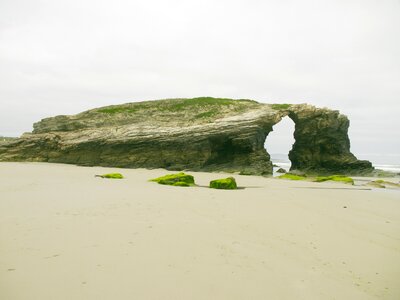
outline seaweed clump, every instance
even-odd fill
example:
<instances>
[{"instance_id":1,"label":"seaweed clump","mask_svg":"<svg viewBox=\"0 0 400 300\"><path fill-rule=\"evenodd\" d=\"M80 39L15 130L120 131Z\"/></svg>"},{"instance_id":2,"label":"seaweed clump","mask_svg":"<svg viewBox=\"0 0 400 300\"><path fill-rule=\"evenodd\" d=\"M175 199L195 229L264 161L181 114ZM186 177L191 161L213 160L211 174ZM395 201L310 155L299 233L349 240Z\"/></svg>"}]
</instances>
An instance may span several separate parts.
<instances>
[{"instance_id":1,"label":"seaweed clump","mask_svg":"<svg viewBox=\"0 0 400 300\"><path fill-rule=\"evenodd\" d=\"M306 176L293 174L291 173L288 173L278 176L279 179L283 179L296 180L302 180L306 179Z\"/></svg>"},{"instance_id":2,"label":"seaweed clump","mask_svg":"<svg viewBox=\"0 0 400 300\"><path fill-rule=\"evenodd\" d=\"M96 175L94 176L97 177L98 177L110 179L122 179L124 178L122 174L118 173L108 173L110 174Z\"/></svg>"},{"instance_id":3,"label":"seaweed clump","mask_svg":"<svg viewBox=\"0 0 400 300\"><path fill-rule=\"evenodd\" d=\"M209 186L210 188L219 189L237 189L237 184L235 178L231 177L230 177L223 179L219 179L211 181L210 182Z\"/></svg>"},{"instance_id":4,"label":"seaweed clump","mask_svg":"<svg viewBox=\"0 0 400 300\"><path fill-rule=\"evenodd\" d=\"M376 181L372 181L367 183L366 185L377 188L386 188L386 186L382 183L384 182L379 182L377 179Z\"/></svg>"},{"instance_id":5,"label":"seaweed clump","mask_svg":"<svg viewBox=\"0 0 400 300\"><path fill-rule=\"evenodd\" d=\"M372 181L367 184L368 185L379 188L384 188L389 187L396 188L400 188L400 183L395 183L390 181L380 180L374 180L376 181Z\"/></svg>"},{"instance_id":6,"label":"seaweed clump","mask_svg":"<svg viewBox=\"0 0 400 300\"><path fill-rule=\"evenodd\" d=\"M194 177L191 175L186 174L182 172L174 174L169 174L164 176L152 179L149 180L160 184L167 185L176 186L187 187L192 186L195 184Z\"/></svg>"},{"instance_id":7,"label":"seaweed clump","mask_svg":"<svg viewBox=\"0 0 400 300\"><path fill-rule=\"evenodd\" d=\"M341 182L354 185L354 180L350 177L349 177L342 175L333 175L329 176L317 177L315 180L315 182L319 182L332 181Z\"/></svg>"}]
</instances>

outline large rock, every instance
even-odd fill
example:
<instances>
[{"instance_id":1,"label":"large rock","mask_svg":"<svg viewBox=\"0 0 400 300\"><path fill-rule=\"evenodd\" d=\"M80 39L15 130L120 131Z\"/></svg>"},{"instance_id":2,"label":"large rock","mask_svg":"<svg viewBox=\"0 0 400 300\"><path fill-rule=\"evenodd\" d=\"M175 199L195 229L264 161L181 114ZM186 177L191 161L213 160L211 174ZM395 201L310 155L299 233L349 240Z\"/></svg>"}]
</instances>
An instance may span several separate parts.
<instances>
[{"instance_id":1,"label":"large rock","mask_svg":"<svg viewBox=\"0 0 400 300\"><path fill-rule=\"evenodd\" d=\"M0 161L35 161L69 163L75 164L135 168L165 168L173 170L189 169L191 170L241 172L245 174L268 175L272 173L272 165L270 157L264 148L265 140L274 125L287 115L295 122L295 143L289 155L293 169L319 173L358 173L369 172L373 169L370 162L357 160L349 151L350 145L347 133L349 122L346 116L342 115L337 111L317 108L308 104L292 105L261 104L254 101L210 98L193 98L138 102L99 108L71 116L58 116L35 123L33 132L25 134L19 139L0 142Z\"/></svg>"}]
</instances>

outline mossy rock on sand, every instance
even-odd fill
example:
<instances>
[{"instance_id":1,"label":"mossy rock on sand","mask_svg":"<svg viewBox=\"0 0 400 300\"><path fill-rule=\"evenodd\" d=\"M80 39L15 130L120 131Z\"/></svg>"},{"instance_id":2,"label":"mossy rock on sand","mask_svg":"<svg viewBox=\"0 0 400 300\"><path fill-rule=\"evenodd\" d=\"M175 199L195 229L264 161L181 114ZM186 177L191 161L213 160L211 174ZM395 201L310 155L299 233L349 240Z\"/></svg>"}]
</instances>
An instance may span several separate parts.
<instances>
[{"instance_id":1,"label":"mossy rock on sand","mask_svg":"<svg viewBox=\"0 0 400 300\"><path fill-rule=\"evenodd\" d=\"M237 186L235 178L231 177L230 177L223 179L219 179L211 181L210 182L209 186L210 188L219 189L237 189Z\"/></svg>"},{"instance_id":2,"label":"mossy rock on sand","mask_svg":"<svg viewBox=\"0 0 400 300\"><path fill-rule=\"evenodd\" d=\"M379 188L387 188L385 187L394 188L400 188L400 183L395 183L390 181L380 180L376 180L368 183L367 185Z\"/></svg>"},{"instance_id":3,"label":"mossy rock on sand","mask_svg":"<svg viewBox=\"0 0 400 300\"><path fill-rule=\"evenodd\" d=\"M122 174L118 173L108 173L110 174L96 175L94 176L97 177L98 177L110 179L122 179L124 178Z\"/></svg>"},{"instance_id":4,"label":"mossy rock on sand","mask_svg":"<svg viewBox=\"0 0 400 300\"><path fill-rule=\"evenodd\" d=\"M349 177L342 175L333 175L331 176L325 176L317 177L315 180L315 182L319 182L332 181L341 182L354 185L354 180L350 177Z\"/></svg>"},{"instance_id":5,"label":"mossy rock on sand","mask_svg":"<svg viewBox=\"0 0 400 300\"><path fill-rule=\"evenodd\" d=\"M377 188L386 188L386 187L383 183L376 181L373 181L369 182L365 185Z\"/></svg>"},{"instance_id":6,"label":"mossy rock on sand","mask_svg":"<svg viewBox=\"0 0 400 300\"><path fill-rule=\"evenodd\" d=\"M279 179L283 179L296 180L302 180L306 179L306 176L303 176L290 173L288 173L278 176Z\"/></svg>"},{"instance_id":7,"label":"mossy rock on sand","mask_svg":"<svg viewBox=\"0 0 400 300\"><path fill-rule=\"evenodd\" d=\"M167 185L177 186L186 187L192 186L195 184L194 177L191 175L186 174L182 172L174 174L170 174L160 177L154 179L150 179L150 181L156 182L160 184Z\"/></svg>"},{"instance_id":8,"label":"mossy rock on sand","mask_svg":"<svg viewBox=\"0 0 400 300\"><path fill-rule=\"evenodd\" d=\"M190 184L186 182L180 181L176 182L171 185L173 186L188 187L192 185L193 184Z\"/></svg>"}]
</instances>

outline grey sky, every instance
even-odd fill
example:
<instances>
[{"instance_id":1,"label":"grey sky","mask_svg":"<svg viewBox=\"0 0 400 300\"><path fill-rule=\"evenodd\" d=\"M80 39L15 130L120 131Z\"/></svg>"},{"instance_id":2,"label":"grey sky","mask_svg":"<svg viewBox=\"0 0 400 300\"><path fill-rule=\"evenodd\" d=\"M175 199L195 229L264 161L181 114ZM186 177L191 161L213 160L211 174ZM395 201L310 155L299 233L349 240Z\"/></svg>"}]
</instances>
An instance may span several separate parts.
<instances>
[{"instance_id":1,"label":"grey sky","mask_svg":"<svg viewBox=\"0 0 400 300\"><path fill-rule=\"evenodd\" d=\"M31 125L42 118L59 114L72 114L94 107L143 100L178 97L210 96L254 99L263 102L307 103L338 109L351 119L350 136L354 154L371 153L393 154L400 153L400 20L400 0L291 1L223 0L182 1L176 0L118 1L70 0L66 1L0 0L0 135L15 136L32 129Z\"/></svg>"}]
</instances>

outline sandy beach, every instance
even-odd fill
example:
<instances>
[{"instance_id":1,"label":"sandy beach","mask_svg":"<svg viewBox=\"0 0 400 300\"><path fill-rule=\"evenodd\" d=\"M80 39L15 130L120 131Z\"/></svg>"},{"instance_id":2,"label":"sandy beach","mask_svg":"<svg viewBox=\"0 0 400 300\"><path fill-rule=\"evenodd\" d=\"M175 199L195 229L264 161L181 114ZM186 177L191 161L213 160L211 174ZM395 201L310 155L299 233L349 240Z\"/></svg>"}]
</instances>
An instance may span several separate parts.
<instances>
[{"instance_id":1,"label":"sandy beach","mask_svg":"<svg viewBox=\"0 0 400 300\"><path fill-rule=\"evenodd\" d=\"M294 299L400 299L400 190L374 189L337 183L320 183L291 181L251 176L235 176L241 189L232 191L205 188L210 180L229 176L225 174L187 172L195 176L198 187L185 188L159 185L147 180L171 172L159 170L103 168L41 163L0 163L0 299L8 300L87 299ZM93 175L119 171L127 178L121 180L100 179Z\"/></svg>"}]
</instances>

